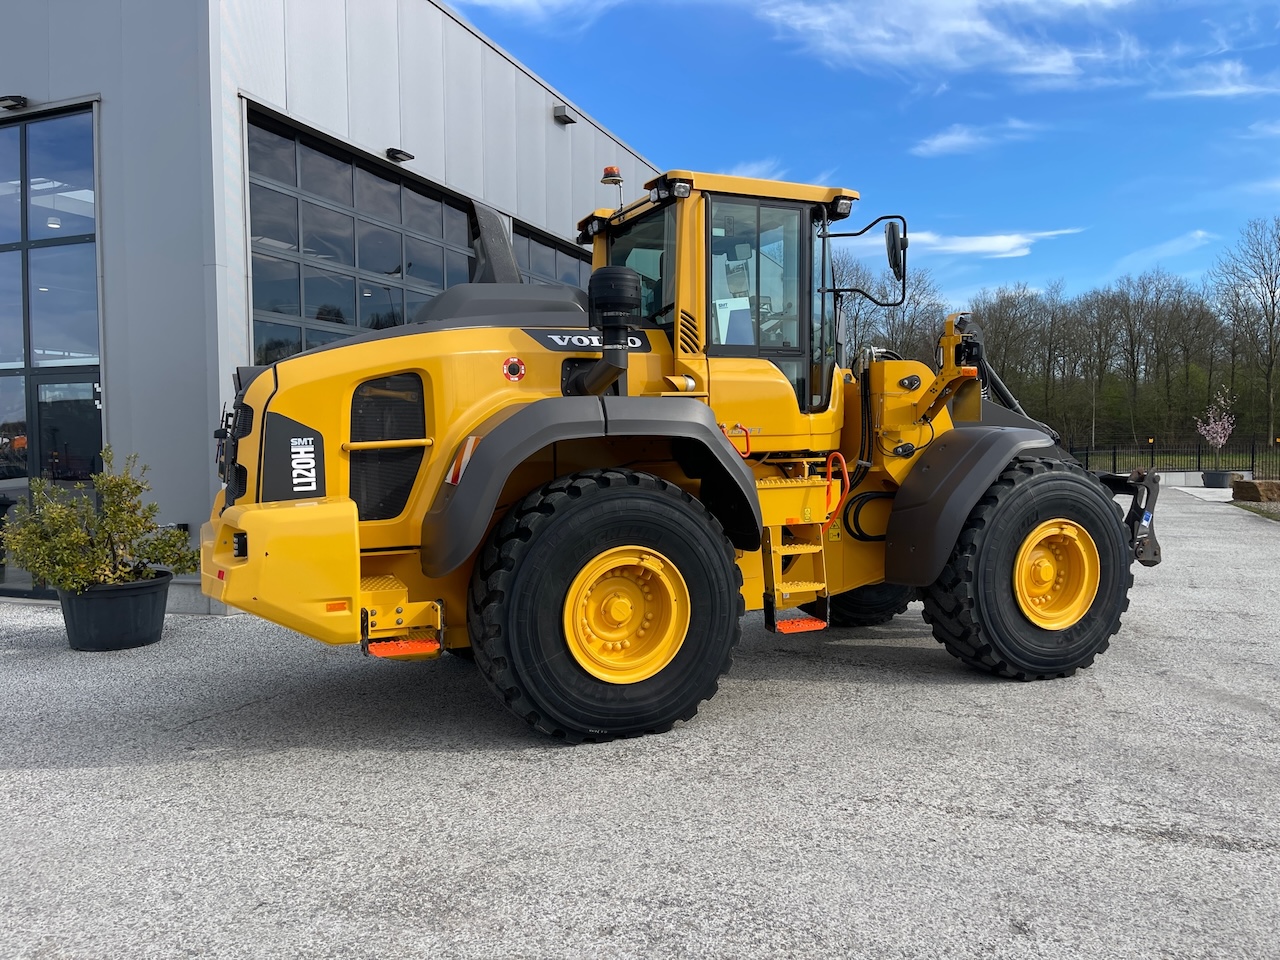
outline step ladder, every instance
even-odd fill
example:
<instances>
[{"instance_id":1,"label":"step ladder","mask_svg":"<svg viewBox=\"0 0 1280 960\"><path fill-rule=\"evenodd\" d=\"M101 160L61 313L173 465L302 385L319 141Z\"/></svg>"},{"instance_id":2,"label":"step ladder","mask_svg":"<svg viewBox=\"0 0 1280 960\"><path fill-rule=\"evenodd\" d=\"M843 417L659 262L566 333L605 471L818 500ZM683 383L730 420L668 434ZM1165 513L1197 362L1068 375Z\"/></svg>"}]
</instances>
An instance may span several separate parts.
<instances>
[{"instance_id":1,"label":"step ladder","mask_svg":"<svg viewBox=\"0 0 1280 960\"><path fill-rule=\"evenodd\" d=\"M823 541L833 513L838 510L842 497L834 496L828 467L828 478L812 474L800 477L778 477L757 479L757 489L764 521L762 552L764 582L763 608L766 628L771 632L791 634L825 629L829 623L828 604L829 594ZM778 617L779 611L792 609L814 602L821 616Z\"/></svg>"},{"instance_id":2,"label":"step ladder","mask_svg":"<svg viewBox=\"0 0 1280 960\"><path fill-rule=\"evenodd\" d=\"M361 576L361 649L367 656L400 661L434 660L441 655L444 630L443 601L409 601L407 586L397 577L390 575Z\"/></svg>"}]
</instances>

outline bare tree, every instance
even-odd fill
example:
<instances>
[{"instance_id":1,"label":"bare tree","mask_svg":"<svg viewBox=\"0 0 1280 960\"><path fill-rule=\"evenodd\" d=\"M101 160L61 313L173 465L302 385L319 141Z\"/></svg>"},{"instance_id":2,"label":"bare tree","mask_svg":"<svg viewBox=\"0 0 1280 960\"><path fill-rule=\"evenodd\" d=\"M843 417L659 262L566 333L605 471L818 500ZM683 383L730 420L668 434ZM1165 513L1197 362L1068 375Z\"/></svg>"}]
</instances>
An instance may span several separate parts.
<instances>
[{"instance_id":1,"label":"bare tree","mask_svg":"<svg viewBox=\"0 0 1280 960\"><path fill-rule=\"evenodd\" d=\"M1268 220L1262 218L1250 220L1242 230L1239 244L1225 252L1213 270L1213 279L1221 300L1230 307L1232 323L1240 329L1263 381L1267 413L1267 441L1274 444L1276 436L1276 405L1277 367L1280 362L1280 214Z\"/></svg>"},{"instance_id":2,"label":"bare tree","mask_svg":"<svg viewBox=\"0 0 1280 960\"><path fill-rule=\"evenodd\" d=\"M877 321L873 328L873 336L881 345L889 347L904 357L932 364L936 350L937 338L947 311L947 305L929 269L916 267L908 273L906 288L906 299L898 306L878 308ZM879 277L878 298L886 299L897 292L898 284L887 271Z\"/></svg>"},{"instance_id":3,"label":"bare tree","mask_svg":"<svg viewBox=\"0 0 1280 960\"><path fill-rule=\"evenodd\" d=\"M1032 359L1038 333L1040 305L1038 293L1023 282L1010 287L1001 286L994 291L982 290L971 300L970 311L982 329L987 358L1001 378L1015 394L1025 394L1032 381Z\"/></svg>"},{"instance_id":4,"label":"bare tree","mask_svg":"<svg viewBox=\"0 0 1280 960\"><path fill-rule=\"evenodd\" d=\"M845 326L845 343L850 357L863 345L874 322L876 311L880 309L864 297L854 294L844 294L839 296L838 315ZM857 288L868 291L874 291L880 281L864 260L858 258L848 249L836 249L832 255L833 285L838 288Z\"/></svg>"},{"instance_id":5,"label":"bare tree","mask_svg":"<svg viewBox=\"0 0 1280 960\"><path fill-rule=\"evenodd\" d=\"M948 308L928 268L913 268L907 275L905 301L899 306L880 307L864 297L854 294L841 295L840 316L845 326L845 339L850 355L862 346L871 345L892 349L905 357L932 363L937 337ZM831 255L835 286L842 288L858 288L885 302L896 299L901 291L899 283L887 269L877 273L848 249L838 249Z\"/></svg>"},{"instance_id":6,"label":"bare tree","mask_svg":"<svg viewBox=\"0 0 1280 960\"><path fill-rule=\"evenodd\" d=\"M1098 401L1107 375L1112 371L1117 356L1116 329L1116 293L1109 288L1088 292L1075 301L1078 349L1088 388L1089 447L1097 446Z\"/></svg>"}]
</instances>

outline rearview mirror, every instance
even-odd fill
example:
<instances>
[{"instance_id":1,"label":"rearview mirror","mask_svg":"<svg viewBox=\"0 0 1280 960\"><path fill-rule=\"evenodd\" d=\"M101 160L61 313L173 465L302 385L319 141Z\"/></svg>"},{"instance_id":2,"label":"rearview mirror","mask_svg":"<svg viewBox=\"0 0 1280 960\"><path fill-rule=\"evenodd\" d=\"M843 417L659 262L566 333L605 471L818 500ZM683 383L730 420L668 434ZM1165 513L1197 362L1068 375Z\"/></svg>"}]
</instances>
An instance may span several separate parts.
<instances>
[{"instance_id":1,"label":"rearview mirror","mask_svg":"<svg viewBox=\"0 0 1280 960\"><path fill-rule=\"evenodd\" d=\"M908 245L908 238L901 234L898 222L890 219L885 225L885 239L888 264L896 280L901 282L905 279L906 267L905 251Z\"/></svg>"}]
</instances>

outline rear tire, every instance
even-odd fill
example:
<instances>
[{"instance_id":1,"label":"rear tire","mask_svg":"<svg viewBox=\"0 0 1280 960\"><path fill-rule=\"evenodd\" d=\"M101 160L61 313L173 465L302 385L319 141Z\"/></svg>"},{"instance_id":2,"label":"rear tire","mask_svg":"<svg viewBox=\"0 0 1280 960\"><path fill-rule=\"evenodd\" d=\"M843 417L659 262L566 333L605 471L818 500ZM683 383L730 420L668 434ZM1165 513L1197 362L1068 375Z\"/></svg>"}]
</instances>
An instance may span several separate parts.
<instances>
[{"instance_id":1,"label":"rear tire","mask_svg":"<svg viewBox=\"0 0 1280 960\"><path fill-rule=\"evenodd\" d=\"M1118 507L1102 484L1076 464L1053 460L1019 459L1009 464L970 513L946 566L933 584L923 590L924 616L936 638L950 653L976 669L1024 680L1064 677L1091 665L1120 627L1120 616L1128 607L1131 555Z\"/></svg>"},{"instance_id":2,"label":"rear tire","mask_svg":"<svg viewBox=\"0 0 1280 960\"><path fill-rule=\"evenodd\" d=\"M880 583L856 588L830 597L828 613L831 626L842 628L864 627L885 624L906 610L908 605L916 596L916 588L886 583ZM803 604L801 608L815 616L820 616L820 609L817 603Z\"/></svg>"},{"instance_id":3,"label":"rear tire","mask_svg":"<svg viewBox=\"0 0 1280 960\"><path fill-rule=\"evenodd\" d=\"M477 664L487 683L508 709L540 731L573 743L666 731L678 720L691 720L701 702L714 695L740 637L741 577L732 547L715 518L693 497L659 477L622 469L590 470L555 480L514 506L496 527L476 563L471 586L468 625Z\"/></svg>"}]
</instances>

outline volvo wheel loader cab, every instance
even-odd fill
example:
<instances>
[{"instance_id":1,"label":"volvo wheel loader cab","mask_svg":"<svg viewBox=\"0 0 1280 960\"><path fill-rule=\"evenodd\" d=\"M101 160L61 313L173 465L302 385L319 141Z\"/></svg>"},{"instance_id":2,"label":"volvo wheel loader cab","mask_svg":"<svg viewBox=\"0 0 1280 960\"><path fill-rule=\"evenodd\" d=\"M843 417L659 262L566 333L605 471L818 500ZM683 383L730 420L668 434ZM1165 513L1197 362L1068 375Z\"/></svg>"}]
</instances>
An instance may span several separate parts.
<instances>
[{"instance_id":1,"label":"volvo wheel loader cab","mask_svg":"<svg viewBox=\"0 0 1280 960\"><path fill-rule=\"evenodd\" d=\"M1105 649L1127 605L1131 561L1159 562L1151 521L1157 477L1095 477L1061 455L1046 427L984 396L998 390L976 330L956 316L944 322L937 370L874 348L847 359L837 334L837 297L866 294L833 286L830 244L884 222L890 266L905 285L907 235L901 217L882 218L853 234L836 229L858 200L852 191L673 170L646 185L647 196L617 210L598 210L579 225L594 254L589 291L520 284L502 218L476 205L483 280L441 293L413 322L238 372L234 405L219 429L219 469L225 484L202 531L202 584L209 596L327 642L394 659L431 659L445 650L472 656L501 703L536 729L574 742L664 730L692 716L730 666L745 610L762 610L767 629L782 633L884 622L919 593L936 637L956 656L983 670L1023 678L1065 676ZM1121 519L1112 492L1133 493L1129 514Z\"/></svg>"}]
</instances>

